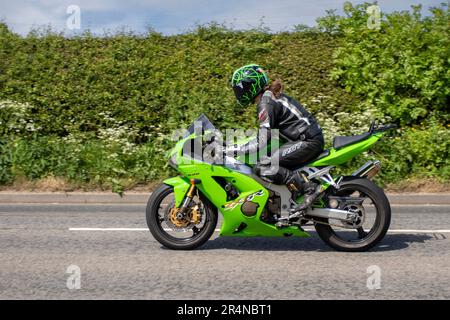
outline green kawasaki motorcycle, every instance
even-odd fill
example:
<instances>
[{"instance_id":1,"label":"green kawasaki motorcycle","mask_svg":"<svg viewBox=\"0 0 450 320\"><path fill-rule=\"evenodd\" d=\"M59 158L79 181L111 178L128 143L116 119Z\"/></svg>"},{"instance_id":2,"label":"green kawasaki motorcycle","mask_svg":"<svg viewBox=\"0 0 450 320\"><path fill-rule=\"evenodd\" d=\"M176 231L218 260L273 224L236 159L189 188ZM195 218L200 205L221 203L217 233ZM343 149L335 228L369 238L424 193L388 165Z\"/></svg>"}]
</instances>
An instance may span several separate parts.
<instances>
[{"instance_id":1,"label":"green kawasaki motorcycle","mask_svg":"<svg viewBox=\"0 0 450 320\"><path fill-rule=\"evenodd\" d=\"M281 237L288 236L309 237L308 232L313 225L320 238L330 246L340 251L366 251L382 240L390 225L391 211L389 202L383 190L370 180L380 169L380 161L369 161L348 176L332 175L330 170L368 149L382 137L385 132L395 126L376 126L373 122L368 132L360 135L334 137L333 147L325 151L310 163L299 164L298 171L306 177L321 184L321 195L311 207L301 212L293 212L292 208L303 201L303 195L294 200L285 185L275 185L261 179L253 173L248 156L236 159L232 158L221 164L206 161L186 151L195 143L200 143L201 150L208 146L208 142L202 139L207 133L216 130L206 116L202 115L194 122L202 125L202 133L195 132L193 125L170 153L169 164L182 174L180 176L167 179L153 192L148 201L146 212L147 224L154 238L167 248L174 249L194 249L205 243L214 233L219 219L218 212L223 216L219 236L236 236Z\"/></svg>"}]
</instances>

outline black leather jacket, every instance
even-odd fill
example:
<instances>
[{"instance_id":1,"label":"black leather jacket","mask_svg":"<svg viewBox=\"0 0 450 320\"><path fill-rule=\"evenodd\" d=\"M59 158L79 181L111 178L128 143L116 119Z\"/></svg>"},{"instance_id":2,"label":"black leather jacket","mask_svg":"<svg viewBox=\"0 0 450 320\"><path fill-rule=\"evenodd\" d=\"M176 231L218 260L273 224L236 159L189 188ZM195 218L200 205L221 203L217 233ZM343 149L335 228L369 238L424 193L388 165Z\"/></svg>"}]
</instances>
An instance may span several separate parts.
<instances>
[{"instance_id":1,"label":"black leather jacket","mask_svg":"<svg viewBox=\"0 0 450 320\"><path fill-rule=\"evenodd\" d=\"M314 117L298 102L286 94L282 94L278 99L269 91L265 91L257 107L258 118L260 123L260 130L264 129L268 130L267 141L259 141L258 137L239 148L243 152L248 152L252 153L266 145L270 138L270 129L278 129L280 137L294 141L309 140L323 140L322 130Z\"/></svg>"}]
</instances>

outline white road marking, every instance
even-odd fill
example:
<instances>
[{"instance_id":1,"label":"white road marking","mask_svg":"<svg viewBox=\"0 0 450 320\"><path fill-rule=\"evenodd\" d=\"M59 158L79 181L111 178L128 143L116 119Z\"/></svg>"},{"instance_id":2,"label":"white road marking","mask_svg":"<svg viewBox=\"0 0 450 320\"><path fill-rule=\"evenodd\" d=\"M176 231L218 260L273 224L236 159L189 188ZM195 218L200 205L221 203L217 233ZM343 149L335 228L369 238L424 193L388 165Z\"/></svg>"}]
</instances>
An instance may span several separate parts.
<instances>
[{"instance_id":1,"label":"white road marking","mask_svg":"<svg viewBox=\"0 0 450 320\"><path fill-rule=\"evenodd\" d=\"M433 204L429 203L419 204L400 204L396 203L398 204L390 204L391 207L449 207L450 205L448 204Z\"/></svg>"},{"instance_id":2,"label":"white road marking","mask_svg":"<svg viewBox=\"0 0 450 320\"><path fill-rule=\"evenodd\" d=\"M390 229L389 228L388 233L450 233L450 229L420 229L422 230L416 229ZM315 231L315 229L303 229L306 231Z\"/></svg>"},{"instance_id":3,"label":"white road marking","mask_svg":"<svg viewBox=\"0 0 450 320\"><path fill-rule=\"evenodd\" d=\"M388 230L388 234L389 232L396 233L450 233L450 229L446 229L428 230L423 230L405 229L394 229L392 230Z\"/></svg>"},{"instance_id":4,"label":"white road marking","mask_svg":"<svg viewBox=\"0 0 450 320\"><path fill-rule=\"evenodd\" d=\"M121 203L113 202L97 202L89 203L67 202L47 202L43 203L35 202L24 203L8 202L0 202L0 206L17 206L15 207L22 206L124 206L122 207L130 206L145 207L147 204L140 202ZM450 204L437 204L431 203L411 204L407 204L391 203L390 206L393 207L450 207Z\"/></svg>"},{"instance_id":5,"label":"white road marking","mask_svg":"<svg viewBox=\"0 0 450 320\"><path fill-rule=\"evenodd\" d=\"M387 233L450 233L450 229L421 229L423 230L417 229L392 229L387 231L389 232ZM148 228L69 228L69 231L148 231ZM305 231L314 231L314 229L311 229L307 228L309 229L305 229ZM166 228L163 230L167 231L171 231L171 229ZM219 229L215 229L215 232L219 232L221 230Z\"/></svg>"},{"instance_id":6,"label":"white road marking","mask_svg":"<svg viewBox=\"0 0 450 320\"><path fill-rule=\"evenodd\" d=\"M150 229L146 228L69 228L69 231L147 231Z\"/></svg>"}]
</instances>

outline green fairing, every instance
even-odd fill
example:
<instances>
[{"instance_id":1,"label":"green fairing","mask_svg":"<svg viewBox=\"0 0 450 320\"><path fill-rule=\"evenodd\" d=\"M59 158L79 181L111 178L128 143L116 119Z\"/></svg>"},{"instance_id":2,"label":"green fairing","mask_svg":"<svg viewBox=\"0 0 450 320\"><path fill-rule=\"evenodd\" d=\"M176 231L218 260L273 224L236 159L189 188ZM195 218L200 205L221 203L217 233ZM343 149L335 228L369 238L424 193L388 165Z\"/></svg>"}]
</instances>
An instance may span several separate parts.
<instances>
[{"instance_id":1,"label":"green fairing","mask_svg":"<svg viewBox=\"0 0 450 320\"><path fill-rule=\"evenodd\" d=\"M348 161L357 155L367 150L375 143L380 139L383 133L378 133L371 136L365 140L355 143L337 150L333 148L330 149L330 154L327 156L311 163L307 166L333 166L340 165Z\"/></svg>"},{"instance_id":2,"label":"green fairing","mask_svg":"<svg viewBox=\"0 0 450 320\"><path fill-rule=\"evenodd\" d=\"M247 236L284 236L288 234L303 237L307 237L310 235L296 227L290 227L282 229L277 229L274 225L266 224L260 220L261 214L268 198L268 190L252 178L223 166L217 165L213 165L191 159L182 155L182 149L184 144L187 140L195 138L194 134L178 142L171 154L177 164L177 170L184 176L167 179L163 182L174 187L175 199L176 207L180 206L189 187L189 179L197 179L202 181L197 187L218 209L222 214L224 218L220 233L220 235ZM225 191L213 177L222 177L233 184L236 189L241 190L239 197L231 201L227 201L227 196ZM252 201L258 204L257 212L254 216L250 217L245 216L241 210L242 201L251 195L254 195ZM240 232L234 233L243 222L248 226ZM233 208L232 204L236 204Z\"/></svg>"},{"instance_id":3,"label":"green fairing","mask_svg":"<svg viewBox=\"0 0 450 320\"><path fill-rule=\"evenodd\" d=\"M189 182L185 179L179 176L175 177L164 180L163 183L174 187L175 203L176 207L179 207L181 204L190 186Z\"/></svg>"},{"instance_id":4,"label":"green fairing","mask_svg":"<svg viewBox=\"0 0 450 320\"><path fill-rule=\"evenodd\" d=\"M287 234L304 237L310 236L296 227L285 228L281 230L272 225L266 224L260 220L261 214L268 198L268 191L260 184L250 177L225 167L212 165L205 163L188 165L186 164L178 166L178 169L186 178L177 177L165 180L164 183L174 186L176 205L180 205L189 187L188 179L193 178L201 180L197 187L218 209L222 214L224 218L222 226L220 231L220 235L246 236L282 236ZM239 190L247 190L240 193L239 197L231 201L226 201L227 196L224 190L213 177L222 177L233 184ZM245 199L253 194L252 201L258 203L258 207L256 215L249 217L245 216L241 210L241 206ZM235 232L243 222L248 226L241 231L236 233Z\"/></svg>"},{"instance_id":5,"label":"green fairing","mask_svg":"<svg viewBox=\"0 0 450 320\"><path fill-rule=\"evenodd\" d=\"M169 178L163 182L174 187L176 207L180 206L190 185L188 179L197 179L201 181L197 186L201 193L210 200L221 213L224 219L220 232L220 236L283 236L290 235L309 238L309 234L294 226L278 229L273 225L263 222L260 218L269 195L268 190L250 176L241 173L222 165L213 165L183 156L182 152L183 146L187 140L196 138L194 133L177 143L170 155L176 165L176 169L181 173L182 177ZM382 133L376 133L364 140L337 150L332 148L328 156L308 164L308 166L323 166L338 165L343 163L372 146L382 135ZM227 202L227 193L213 177L221 177L232 184L240 193L236 199ZM249 218L241 212L241 206L248 197L252 197L251 201L258 204L257 213ZM238 232L242 223L247 226Z\"/></svg>"}]
</instances>

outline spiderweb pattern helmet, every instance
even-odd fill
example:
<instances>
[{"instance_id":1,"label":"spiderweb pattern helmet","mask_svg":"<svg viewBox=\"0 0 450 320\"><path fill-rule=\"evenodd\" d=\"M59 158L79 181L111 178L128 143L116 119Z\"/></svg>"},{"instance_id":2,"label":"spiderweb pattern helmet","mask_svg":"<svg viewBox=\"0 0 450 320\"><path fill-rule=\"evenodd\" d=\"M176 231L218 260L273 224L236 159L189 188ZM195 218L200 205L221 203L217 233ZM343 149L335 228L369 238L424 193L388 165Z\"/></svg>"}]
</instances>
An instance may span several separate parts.
<instances>
[{"instance_id":1,"label":"spiderweb pattern helmet","mask_svg":"<svg viewBox=\"0 0 450 320\"><path fill-rule=\"evenodd\" d=\"M264 87L268 84L269 80L267 74L259 65L255 64L250 64L242 67L236 70L233 74L231 80L231 84L237 100L241 105L245 106L252 102L259 93L263 91Z\"/></svg>"}]
</instances>

